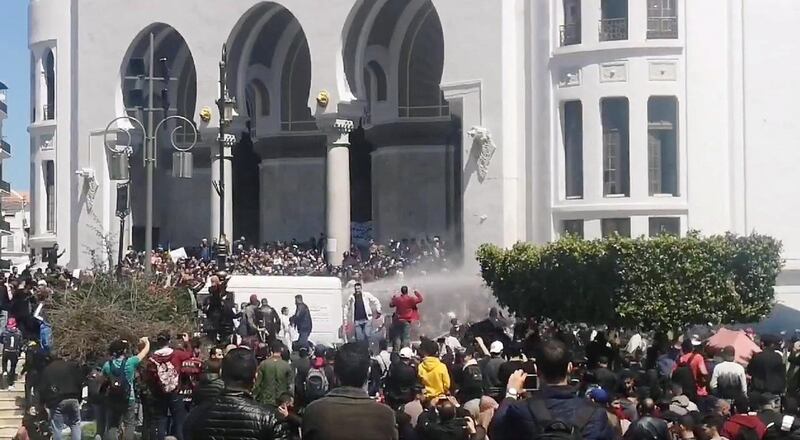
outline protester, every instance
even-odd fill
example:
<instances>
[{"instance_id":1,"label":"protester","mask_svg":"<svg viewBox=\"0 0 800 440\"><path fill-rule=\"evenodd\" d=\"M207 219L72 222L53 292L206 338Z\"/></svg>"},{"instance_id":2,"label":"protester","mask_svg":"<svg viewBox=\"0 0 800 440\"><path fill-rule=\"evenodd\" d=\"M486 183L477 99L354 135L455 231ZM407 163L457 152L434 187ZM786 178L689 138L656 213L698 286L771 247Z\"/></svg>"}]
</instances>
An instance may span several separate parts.
<instances>
[{"instance_id":1,"label":"protester","mask_svg":"<svg viewBox=\"0 0 800 440\"><path fill-rule=\"evenodd\" d=\"M254 398L259 402L263 404L273 404L280 395L284 393L288 393L292 388L294 384L293 371L289 363L282 359L283 344L278 341L274 341L270 347L270 357L264 360L258 367L256 379L253 389Z\"/></svg>"},{"instance_id":2,"label":"protester","mask_svg":"<svg viewBox=\"0 0 800 440\"><path fill-rule=\"evenodd\" d=\"M418 377L418 369L413 365L414 357L413 350L409 347L405 347L400 350L399 355L391 362L385 383L385 395L387 404L394 409L398 409L404 405L412 401L417 393L417 389L421 388Z\"/></svg>"},{"instance_id":3,"label":"protester","mask_svg":"<svg viewBox=\"0 0 800 440\"><path fill-rule=\"evenodd\" d=\"M279 316L280 324L280 334L279 338L284 344L288 348L292 349L292 341L295 339L293 334L294 328L290 322L289 309L286 307L282 307L281 312Z\"/></svg>"},{"instance_id":4,"label":"protester","mask_svg":"<svg viewBox=\"0 0 800 440\"><path fill-rule=\"evenodd\" d=\"M134 440L138 413L138 404L136 400L135 375L136 370L149 353L150 349L149 339L145 336L139 340L143 345L142 350L134 356L129 356L129 345L127 341L121 340L114 341L109 348L111 359L102 366L102 373L106 380L103 403L103 414L95 415L104 418L106 431L97 432L107 440L118 439L120 435L119 430L123 432L121 438L128 440Z\"/></svg>"},{"instance_id":5,"label":"protester","mask_svg":"<svg viewBox=\"0 0 800 440\"><path fill-rule=\"evenodd\" d=\"M419 366L418 371L419 380L424 388L424 393L425 397L431 399L440 396L445 395L449 392L451 384L449 373L447 367L438 359L438 347L436 343L428 339L423 339L420 344L419 351L422 361Z\"/></svg>"},{"instance_id":6,"label":"protester","mask_svg":"<svg viewBox=\"0 0 800 440\"><path fill-rule=\"evenodd\" d=\"M290 439L287 427L280 421L278 412L273 405L263 405L254 400L250 393L254 383L258 366L256 358L250 350L243 348L236 348L227 354L222 362L221 373L226 388L214 399L206 402L192 409L186 420L184 433L187 440L231 440L244 438L266 440L279 440Z\"/></svg>"},{"instance_id":7,"label":"protester","mask_svg":"<svg viewBox=\"0 0 800 440\"><path fill-rule=\"evenodd\" d=\"M762 351L754 355L747 367L747 372L752 378L752 391L759 393L770 393L779 395L784 393L786 385L785 367L782 354L779 350L780 341L775 337L771 335L764 335L762 338Z\"/></svg>"},{"instance_id":8,"label":"protester","mask_svg":"<svg viewBox=\"0 0 800 440\"><path fill-rule=\"evenodd\" d=\"M544 385L540 392L524 400L518 400L527 375L521 371L515 372L509 379L506 390L506 396L497 411L489 431L489 437L495 439L520 440L534 438L539 429L555 429L553 422L558 421L573 429L580 431L584 440L609 440L615 437L607 418L605 410L584 398L576 397L576 390L568 384L568 376L572 369L571 356L566 346L561 341L551 340L542 344L538 361L539 374Z\"/></svg>"},{"instance_id":9,"label":"protester","mask_svg":"<svg viewBox=\"0 0 800 440\"><path fill-rule=\"evenodd\" d=\"M208 360L204 367L204 372L201 376L197 386L194 391L192 398L192 406L195 407L207 402L211 401L221 394L225 387L225 385L221 378L220 371L221 370L222 358Z\"/></svg>"},{"instance_id":10,"label":"protester","mask_svg":"<svg viewBox=\"0 0 800 440\"><path fill-rule=\"evenodd\" d=\"M71 434L71 439L81 440L81 416L80 411L84 382L86 377L78 363L57 358L52 358L41 373L36 386L39 398L49 412L53 430L53 440L62 440L62 430L69 427Z\"/></svg>"},{"instance_id":11,"label":"protester","mask_svg":"<svg viewBox=\"0 0 800 440\"><path fill-rule=\"evenodd\" d=\"M179 440L183 440L183 427L186 416L186 410L183 399L179 391L181 368L184 361L191 358L191 354L180 350L176 350L170 347L170 334L162 333L157 336L154 346L155 351L150 355L145 363L145 380L148 390L147 399L142 402L143 407L147 413L150 424L147 428L151 440L163 440L170 432ZM171 426L167 420L171 421Z\"/></svg>"},{"instance_id":12,"label":"protester","mask_svg":"<svg viewBox=\"0 0 800 440\"><path fill-rule=\"evenodd\" d=\"M396 309L393 324L396 328L395 333L397 335L394 341L394 347L398 352L401 347L405 347L410 344L411 336L411 328L413 323L419 320L418 306L423 300L421 293L415 289L413 297L409 295L408 286L401 286L400 292L400 296L395 296L391 299L390 306Z\"/></svg>"},{"instance_id":13,"label":"protester","mask_svg":"<svg viewBox=\"0 0 800 440\"><path fill-rule=\"evenodd\" d=\"M723 361L715 366L711 376L709 385L714 395L723 399L733 400L740 396L747 396L747 378L744 367L734 361L735 357L735 350L733 346L726 346L721 350L721 354Z\"/></svg>"},{"instance_id":14,"label":"protester","mask_svg":"<svg viewBox=\"0 0 800 440\"><path fill-rule=\"evenodd\" d=\"M375 296L368 292L363 292L361 282L356 282L353 287L353 293L348 297L346 309L345 325L351 325L354 330L354 341L368 343L373 334L372 323L373 319L381 315L381 306L380 302Z\"/></svg>"},{"instance_id":15,"label":"protester","mask_svg":"<svg viewBox=\"0 0 800 440\"><path fill-rule=\"evenodd\" d=\"M348 343L339 348L336 354L334 370L341 386L330 391L327 396L312 403L307 407L303 416L303 427L302 432L304 440L349 440L358 438L374 440L393 440L398 438L394 412L388 407L372 400L363 389L367 382L370 363L369 352L364 345L356 343Z\"/></svg>"},{"instance_id":16,"label":"protester","mask_svg":"<svg viewBox=\"0 0 800 440\"><path fill-rule=\"evenodd\" d=\"M700 397L709 395L705 384L709 376L705 360L702 353L702 343L696 335L683 341L681 349L683 354L679 358L672 375L673 382L679 383L682 387L684 393L693 401Z\"/></svg>"},{"instance_id":17,"label":"protester","mask_svg":"<svg viewBox=\"0 0 800 440\"><path fill-rule=\"evenodd\" d=\"M312 320L310 311L307 305L303 303L303 299L302 295L296 295L295 298L296 310L294 315L290 319L290 323L296 328L299 335L296 343L298 348L304 346L308 346L308 338L313 328Z\"/></svg>"},{"instance_id":18,"label":"protester","mask_svg":"<svg viewBox=\"0 0 800 440\"><path fill-rule=\"evenodd\" d=\"M2 370L6 380L7 389L13 392L16 379L16 375L17 365L22 344L22 333L17 327L16 318L9 318L6 323L6 327L0 335L0 340L3 346L2 355Z\"/></svg>"}]
</instances>

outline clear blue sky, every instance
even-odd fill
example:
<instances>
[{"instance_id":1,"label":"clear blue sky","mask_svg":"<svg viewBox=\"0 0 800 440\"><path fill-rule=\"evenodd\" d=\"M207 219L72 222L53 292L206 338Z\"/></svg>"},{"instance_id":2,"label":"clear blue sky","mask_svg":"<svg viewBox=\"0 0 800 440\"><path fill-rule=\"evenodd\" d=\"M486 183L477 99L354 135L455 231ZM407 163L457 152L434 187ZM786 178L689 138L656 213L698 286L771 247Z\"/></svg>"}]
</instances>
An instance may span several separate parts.
<instances>
[{"instance_id":1,"label":"clear blue sky","mask_svg":"<svg viewBox=\"0 0 800 440\"><path fill-rule=\"evenodd\" d=\"M29 108L29 54L27 42L28 23L27 12L28 0L0 0L0 60L0 81L8 85L7 98L9 117L3 124L3 133L12 147L12 158L3 162L3 178L11 183L12 189L19 191L27 191L29 187L29 137L27 131Z\"/></svg>"}]
</instances>

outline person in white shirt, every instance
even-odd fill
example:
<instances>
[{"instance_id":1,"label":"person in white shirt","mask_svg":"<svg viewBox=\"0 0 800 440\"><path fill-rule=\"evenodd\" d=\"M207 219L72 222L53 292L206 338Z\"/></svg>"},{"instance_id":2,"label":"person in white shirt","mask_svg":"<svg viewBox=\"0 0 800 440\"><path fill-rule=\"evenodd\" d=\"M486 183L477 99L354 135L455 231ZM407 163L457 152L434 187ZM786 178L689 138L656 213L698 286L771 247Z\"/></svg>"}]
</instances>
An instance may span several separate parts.
<instances>
[{"instance_id":1,"label":"person in white shirt","mask_svg":"<svg viewBox=\"0 0 800 440\"><path fill-rule=\"evenodd\" d=\"M290 325L290 320L289 311L287 307L282 307L281 311L279 316L281 325L280 334L278 335L280 339L288 349L292 350L292 342L295 338L295 334L293 333L294 327Z\"/></svg>"},{"instance_id":2,"label":"person in white shirt","mask_svg":"<svg viewBox=\"0 0 800 440\"><path fill-rule=\"evenodd\" d=\"M353 287L354 291L349 297L347 302L346 311L345 322L353 325L355 333L355 341L361 341L368 342L372 335L372 320L381 316L381 306L380 302L375 296L368 292L363 292L361 283L355 283Z\"/></svg>"},{"instance_id":3,"label":"person in white shirt","mask_svg":"<svg viewBox=\"0 0 800 440\"><path fill-rule=\"evenodd\" d=\"M724 361L715 366L709 384L714 395L723 399L735 399L741 396L747 396L747 379L744 367L739 364L734 362L735 356L735 349L731 346L726 346L721 351L721 355Z\"/></svg>"}]
</instances>

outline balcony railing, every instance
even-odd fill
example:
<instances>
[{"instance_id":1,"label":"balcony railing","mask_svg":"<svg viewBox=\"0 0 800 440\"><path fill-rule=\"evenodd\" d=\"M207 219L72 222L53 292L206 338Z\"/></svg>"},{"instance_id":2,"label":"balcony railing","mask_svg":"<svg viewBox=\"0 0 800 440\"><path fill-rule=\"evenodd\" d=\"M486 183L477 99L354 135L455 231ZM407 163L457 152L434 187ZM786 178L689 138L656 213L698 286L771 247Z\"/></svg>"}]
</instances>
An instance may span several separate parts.
<instances>
[{"instance_id":1,"label":"balcony railing","mask_svg":"<svg viewBox=\"0 0 800 440\"><path fill-rule=\"evenodd\" d=\"M581 30L580 23L573 23L575 24L560 25L560 45L564 46L580 44L581 42Z\"/></svg>"},{"instance_id":2,"label":"balcony railing","mask_svg":"<svg viewBox=\"0 0 800 440\"><path fill-rule=\"evenodd\" d=\"M398 114L399 118L427 118L448 117L450 114L449 104L444 103L440 105L422 106L398 106Z\"/></svg>"},{"instance_id":3,"label":"balcony railing","mask_svg":"<svg viewBox=\"0 0 800 440\"><path fill-rule=\"evenodd\" d=\"M674 39L678 38L678 21L677 17L648 17L647 39Z\"/></svg>"},{"instance_id":4,"label":"balcony railing","mask_svg":"<svg viewBox=\"0 0 800 440\"><path fill-rule=\"evenodd\" d=\"M612 19L601 19L599 25L599 37L600 41L609 41L628 40L628 22L627 18L614 18Z\"/></svg>"},{"instance_id":5,"label":"balcony railing","mask_svg":"<svg viewBox=\"0 0 800 440\"><path fill-rule=\"evenodd\" d=\"M11 230L10 223L4 220L0 220L0 232L10 232Z\"/></svg>"},{"instance_id":6,"label":"balcony railing","mask_svg":"<svg viewBox=\"0 0 800 440\"><path fill-rule=\"evenodd\" d=\"M314 131L318 130L318 126L315 120L308 120L306 121L281 121L281 130L291 132L303 132Z\"/></svg>"},{"instance_id":7,"label":"balcony railing","mask_svg":"<svg viewBox=\"0 0 800 440\"><path fill-rule=\"evenodd\" d=\"M7 105L5 101L0 100L0 111L7 113Z\"/></svg>"},{"instance_id":8,"label":"balcony railing","mask_svg":"<svg viewBox=\"0 0 800 440\"><path fill-rule=\"evenodd\" d=\"M54 118L54 110L53 106L45 105L43 105L43 112L44 120L53 120Z\"/></svg>"},{"instance_id":9,"label":"balcony railing","mask_svg":"<svg viewBox=\"0 0 800 440\"><path fill-rule=\"evenodd\" d=\"M3 180L0 180L0 193L9 194L10 194L11 190L11 188L10 183Z\"/></svg>"}]
</instances>

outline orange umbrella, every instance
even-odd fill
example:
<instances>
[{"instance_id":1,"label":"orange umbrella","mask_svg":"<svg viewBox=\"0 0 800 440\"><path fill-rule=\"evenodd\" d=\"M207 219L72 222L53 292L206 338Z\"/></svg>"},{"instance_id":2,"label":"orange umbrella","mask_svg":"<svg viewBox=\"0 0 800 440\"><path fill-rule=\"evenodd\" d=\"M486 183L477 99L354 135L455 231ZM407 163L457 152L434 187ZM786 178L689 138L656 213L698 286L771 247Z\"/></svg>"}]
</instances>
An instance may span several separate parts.
<instances>
[{"instance_id":1,"label":"orange umbrella","mask_svg":"<svg viewBox=\"0 0 800 440\"><path fill-rule=\"evenodd\" d=\"M712 347L718 351L727 346L733 346L735 350L735 362L746 365L754 354L762 350L749 338L744 331L738 330L730 330L726 328L722 328L706 342Z\"/></svg>"}]
</instances>

